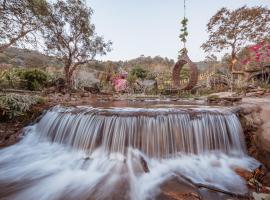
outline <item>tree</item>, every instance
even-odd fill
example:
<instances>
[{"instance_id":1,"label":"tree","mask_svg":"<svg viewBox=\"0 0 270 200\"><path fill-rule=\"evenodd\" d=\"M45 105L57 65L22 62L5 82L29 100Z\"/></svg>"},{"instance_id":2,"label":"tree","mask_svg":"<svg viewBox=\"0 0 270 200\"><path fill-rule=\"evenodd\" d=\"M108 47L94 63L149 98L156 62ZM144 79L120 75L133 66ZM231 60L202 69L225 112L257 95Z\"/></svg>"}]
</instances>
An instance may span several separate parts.
<instances>
[{"instance_id":1,"label":"tree","mask_svg":"<svg viewBox=\"0 0 270 200\"><path fill-rule=\"evenodd\" d=\"M36 38L36 32L40 27L40 22L37 16L40 15L42 16L47 14L47 2L44 0L0 0L0 36L1 34L0 43L0 52L3 52L7 48L11 46L15 45L19 43L34 43Z\"/></svg>"},{"instance_id":2,"label":"tree","mask_svg":"<svg viewBox=\"0 0 270 200\"><path fill-rule=\"evenodd\" d=\"M270 10L266 7L253 7L249 8L245 6L234 10L228 10L227 8L223 8L220 10L212 17L207 25L207 30L209 34L209 40L202 45L202 48L207 52L215 51L220 52L227 49L230 49L231 60L230 61L230 71L233 71L233 66L237 59L237 54L241 49L244 46L248 43L255 42L266 37L270 30Z\"/></svg>"},{"instance_id":3,"label":"tree","mask_svg":"<svg viewBox=\"0 0 270 200\"><path fill-rule=\"evenodd\" d=\"M63 62L66 81L68 88L72 87L72 79L73 73L78 67L91 61L99 54L102 55L106 54L106 52L110 50L111 42L104 42L103 38L99 36L95 33L95 26L91 22L91 17L93 12L91 8L89 8L83 0L56 0L58 1L50 5L49 10L49 15L42 19L44 24L43 35L44 36L46 49L49 55L56 56L59 60Z\"/></svg>"}]
</instances>

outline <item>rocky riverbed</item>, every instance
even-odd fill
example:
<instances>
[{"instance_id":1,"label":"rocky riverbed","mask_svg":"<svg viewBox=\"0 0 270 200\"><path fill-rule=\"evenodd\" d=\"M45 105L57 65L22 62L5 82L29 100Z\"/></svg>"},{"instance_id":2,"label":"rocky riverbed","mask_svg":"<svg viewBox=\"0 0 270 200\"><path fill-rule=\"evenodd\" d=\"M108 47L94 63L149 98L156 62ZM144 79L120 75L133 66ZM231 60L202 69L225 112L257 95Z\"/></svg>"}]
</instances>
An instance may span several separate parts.
<instances>
[{"instance_id":1,"label":"rocky riverbed","mask_svg":"<svg viewBox=\"0 0 270 200\"><path fill-rule=\"evenodd\" d=\"M270 95L266 95L261 97L244 97L241 102L237 102L234 106L235 110L238 114L244 131L248 153L253 157L260 161L264 166L263 170L265 174L263 176L262 182L264 186L270 186ZM20 138L22 128L35 120L45 110L55 105L59 104L71 106L72 105L87 105L92 104L112 106L125 106L130 105L121 97L116 97L105 95L92 95L86 93L82 94L75 94L71 96L58 94L50 95L46 96L46 103L38 106L34 106L31 111L24 116L14 120L6 122L0 122L0 147L8 146L17 142ZM184 199L200 199L196 194L189 191L180 191L177 189L180 184L172 181L162 187L162 191L160 199ZM248 181L249 181L251 174L240 170L242 169L237 169L237 173ZM173 98L171 104L182 101L187 103L187 100L184 100ZM253 197L256 199L263 199L263 195L254 193ZM199 102L193 98L190 102L202 104L205 103L201 98ZM149 103L147 97L141 98L140 96L139 100L140 102L144 101ZM137 100L136 98L130 98L129 100L131 103ZM158 101L151 97L150 105L154 101ZM170 99L162 99L168 102Z\"/></svg>"}]
</instances>

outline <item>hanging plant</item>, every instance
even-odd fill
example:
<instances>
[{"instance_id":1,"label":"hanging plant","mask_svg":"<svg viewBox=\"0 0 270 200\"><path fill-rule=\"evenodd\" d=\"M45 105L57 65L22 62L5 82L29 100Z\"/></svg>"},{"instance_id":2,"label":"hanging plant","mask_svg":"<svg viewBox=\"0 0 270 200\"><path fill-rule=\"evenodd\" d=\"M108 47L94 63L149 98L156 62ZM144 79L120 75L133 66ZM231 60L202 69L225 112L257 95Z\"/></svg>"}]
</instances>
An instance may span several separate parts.
<instances>
[{"instance_id":1,"label":"hanging plant","mask_svg":"<svg viewBox=\"0 0 270 200\"><path fill-rule=\"evenodd\" d=\"M182 27L180 36L179 37L184 44L184 46L187 40L188 33L187 28L188 20L185 16L184 18L181 22Z\"/></svg>"}]
</instances>

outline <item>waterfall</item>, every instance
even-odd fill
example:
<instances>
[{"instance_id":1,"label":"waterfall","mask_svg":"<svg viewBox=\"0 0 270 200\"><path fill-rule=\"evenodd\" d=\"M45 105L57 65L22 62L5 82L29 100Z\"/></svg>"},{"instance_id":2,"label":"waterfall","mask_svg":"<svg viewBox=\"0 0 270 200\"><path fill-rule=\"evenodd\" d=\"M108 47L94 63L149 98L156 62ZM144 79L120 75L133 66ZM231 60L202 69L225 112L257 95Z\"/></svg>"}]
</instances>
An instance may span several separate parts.
<instances>
[{"instance_id":1,"label":"waterfall","mask_svg":"<svg viewBox=\"0 0 270 200\"><path fill-rule=\"evenodd\" d=\"M226 153L236 153L243 154L245 151L241 125L235 114L225 111L216 110L186 109L124 109L118 109L78 108L72 108L66 109L57 107L47 112L47 113L37 125L37 130L43 137L47 138L51 141L68 145L77 149L81 149L90 154L99 147L106 153L119 153L125 155L128 148L131 147L139 150L148 156L159 158L167 158L182 153L199 154L214 150Z\"/></svg>"},{"instance_id":2,"label":"waterfall","mask_svg":"<svg viewBox=\"0 0 270 200\"><path fill-rule=\"evenodd\" d=\"M258 166L258 162L246 155L245 147L241 125L236 115L227 108L176 108L104 108L82 107L63 107L57 106L47 111L36 124L24 128L24 138L17 144L0 150L0 200L72 200L76 199L85 200L129 199L133 200L164 199L159 196L162 192L162 185L176 177L178 182L185 184L180 177L184 176L196 183L207 184L223 190L243 194L247 192L245 181L234 172L234 168L239 167L247 170L251 170ZM181 190L181 184L177 186Z\"/></svg>"}]
</instances>

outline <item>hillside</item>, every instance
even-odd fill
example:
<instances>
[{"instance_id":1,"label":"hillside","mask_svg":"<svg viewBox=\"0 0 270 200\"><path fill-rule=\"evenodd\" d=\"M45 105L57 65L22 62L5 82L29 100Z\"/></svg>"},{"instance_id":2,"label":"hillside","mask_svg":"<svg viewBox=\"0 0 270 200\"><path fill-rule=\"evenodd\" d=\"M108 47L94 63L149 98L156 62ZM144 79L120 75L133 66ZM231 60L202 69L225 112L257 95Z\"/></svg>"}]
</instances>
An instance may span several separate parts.
<instances>
[{"instance_id":1,"label":"hillside","mask_svg":"<svg viewBox=\"0 0 270 200\"><path fill-rule=\"evenodd\" d=\"M140 56L140 57L124 61L94 61L86 65L85 67L90 69L94 69L100 71L108 71L110 72L117 71L121 68L127 71L131 70L134 66L140 66L150 71L160 72L164 71L171 70L175 64L175 61L166 57L157 56L153 57L147 56ZM0 65L5 66L21 67L32 68L46 68L50 67L59 68L63 66L56 58L45 55L37 51L30 50L26 49L14 48L8 48L4 53L0 53ZM200 72L203 72L207 70L207 64L204 62L196 62L197 65Z\"/></svg>"}]
</instances>

